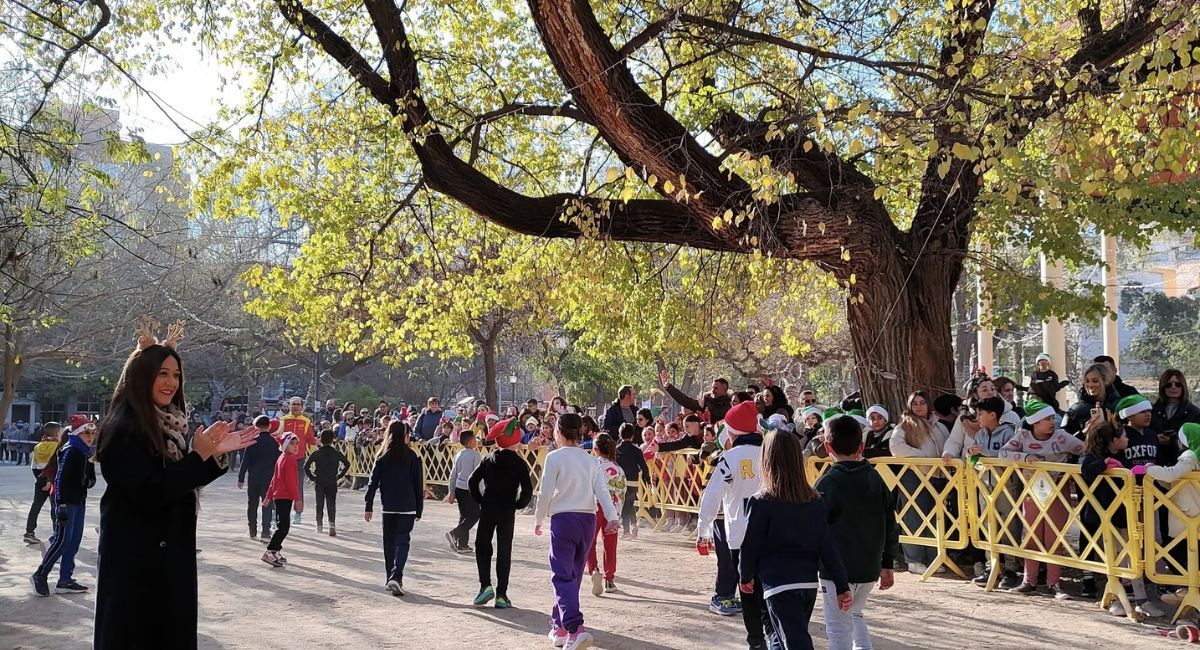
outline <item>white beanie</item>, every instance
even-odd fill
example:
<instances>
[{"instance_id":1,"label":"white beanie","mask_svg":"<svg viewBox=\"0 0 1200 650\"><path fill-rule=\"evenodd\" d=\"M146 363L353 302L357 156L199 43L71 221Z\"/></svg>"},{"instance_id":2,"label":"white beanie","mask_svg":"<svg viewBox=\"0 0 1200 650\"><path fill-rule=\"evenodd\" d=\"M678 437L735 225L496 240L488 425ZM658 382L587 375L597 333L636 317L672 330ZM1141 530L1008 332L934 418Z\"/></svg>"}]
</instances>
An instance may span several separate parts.
<instances>
[{"instance_id":1,"label":"white beanie","mask_svg":"<svg viewBox=\"0 0 1200 650\"><path fill-rule=\"evenodd\" d=\"M866 416L869 417L873 413L877 413L886 421L890 421L890 417L888 412L882 405L876 404L869 407L866 411Z\"/></svg>"},{"instance_id":2,"label":"white beanie","mask_svg":"<svg viewBox=\"0 0 1200 650\"><path fill-rule=\"evenodd\" d=\"M1044 360L1048 362L1052 360L1049 354L1043 352L1037 355L1035 362L1039 362Z\"/></svg>"}]
</instances>

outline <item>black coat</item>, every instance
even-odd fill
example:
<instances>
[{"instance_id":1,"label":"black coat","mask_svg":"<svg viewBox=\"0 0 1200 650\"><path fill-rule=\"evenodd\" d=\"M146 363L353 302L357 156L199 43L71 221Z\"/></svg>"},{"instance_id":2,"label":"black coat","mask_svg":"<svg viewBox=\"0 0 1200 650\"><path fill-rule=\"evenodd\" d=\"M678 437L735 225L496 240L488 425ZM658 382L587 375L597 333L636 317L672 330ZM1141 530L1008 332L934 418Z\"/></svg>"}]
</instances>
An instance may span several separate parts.
<instances>
[{"instance_id":1,"label":"black coat","mask_svg":"<svg viewBox=\"0 0 1200 650\"><path fill-rule=\"evenodd\" d=\"M623 409L628 409L635 417L629 422L635 422L636 418L637 408L633 406L627 407L622 407L618 401L613 401L605 412L601 426L602 430L607 432L615 438L619 435L619 429L622 424L626 423L623 413Z\"/></svg>"},{"instance_id":2,"label":"black coat","mask_svg":"<svg viewBox=\"0 0 1200 650\"><path fill-rule=\"evenodd\" d=\"M105 447L100 467L108 485L100 502L100 530L94 649L197 648L197 636L196 501L194 491L226 473L213 458L205 462L194 451L175 462L162 462L131 431L117 429Z\"/></svg>"},{"instance_id":3,"label":"black coat","mask_svg":"<svg viewBox=\"0 0 1200 650\"><path fill-rule=\"evenodd\" d=\"M1200 423L1200 409L1190 401L1181 403L1171 418L1167 417L1166 402L1161 399L1153 405L1151 429L1168 437L1170 441L1165 445L1160 444L1159 455L1156 464L1161 465L1172 465L1178 460L1181 450L1178 444L1178 432L1183 425L1189 423Z\"/></svg>"}]
</instances>

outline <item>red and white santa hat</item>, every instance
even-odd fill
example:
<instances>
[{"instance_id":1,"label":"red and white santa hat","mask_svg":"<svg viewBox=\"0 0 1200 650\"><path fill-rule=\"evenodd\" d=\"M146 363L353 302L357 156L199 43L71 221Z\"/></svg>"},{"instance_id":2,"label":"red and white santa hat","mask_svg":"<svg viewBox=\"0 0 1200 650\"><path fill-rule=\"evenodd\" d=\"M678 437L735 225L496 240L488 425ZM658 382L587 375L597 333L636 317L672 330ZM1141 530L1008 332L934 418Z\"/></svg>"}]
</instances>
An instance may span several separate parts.
<instances>
[{"instance_id":1,"label":"red and white santa hat","mask_svg":"<svg viewBox=\"0 0 1200 650\"><path fill-rule=\"evenodd\" d=\"M753 401L745 401L732 406L726 414L724 421L727 428L732 435L739 435L757 432L759 428L759 413Z\"/></svg>"},{"instance_id":2,"label":"red and white santa hat","mask_svg":"<svg viewBox=\"0 0 1200 650\"><path fill-rule=\"evenodd\" d=\"M68 435L74 436L89 430L96 430L96 424L86 415L77 413L69 416L68 420L70 425Z\"/></svg>"}]
</instances>

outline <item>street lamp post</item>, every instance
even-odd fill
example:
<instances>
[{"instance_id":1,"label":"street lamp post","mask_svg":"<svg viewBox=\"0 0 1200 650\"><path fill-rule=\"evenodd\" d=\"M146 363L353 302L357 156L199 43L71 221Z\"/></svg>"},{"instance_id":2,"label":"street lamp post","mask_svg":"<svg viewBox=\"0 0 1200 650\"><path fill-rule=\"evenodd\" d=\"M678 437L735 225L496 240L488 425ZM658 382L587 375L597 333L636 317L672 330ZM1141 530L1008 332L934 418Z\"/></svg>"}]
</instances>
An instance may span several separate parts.
<instances>
[{"instance_id":1,"label":"street lamp post","mask_svg":"<svg viewBox=\"0 0 1200 650\"><path fill-rule=\"evenodd\" d=\"M511 374L509 378L510 388L510 392L513 406L515 407L516 401L515 389L517 381L517 377L515 374Z\"/></svg>"}]
</instances>

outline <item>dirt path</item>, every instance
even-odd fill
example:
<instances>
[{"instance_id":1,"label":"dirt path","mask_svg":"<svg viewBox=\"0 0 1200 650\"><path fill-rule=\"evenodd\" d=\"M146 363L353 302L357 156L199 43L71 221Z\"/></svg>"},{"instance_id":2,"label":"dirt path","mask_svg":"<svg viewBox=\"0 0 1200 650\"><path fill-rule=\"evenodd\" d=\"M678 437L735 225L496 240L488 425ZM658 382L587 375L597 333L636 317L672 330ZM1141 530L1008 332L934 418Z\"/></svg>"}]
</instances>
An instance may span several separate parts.
<instances>
[{"instance_id":1,"label":"dirt path","mask_svg":"<svg viewBox=\"0 0 1200 650\"><path fill-rule=\"evenodd\" d=\"M469 605L478 587L473 556L452 555L442 536L457 521L455 507L431 502L416 530L405 582L410 594L401 600L384 593L380 525L362 521L362 492L341 492L339 500L339 538L316 534L314 513L308 511L284 547L291 565L275 570L258 560L264 546L246 537L244 495L227 476L206 490L199 524L200 640L201 648L416 648L432 650L455 648L548 648L544 633L552 596L546 559L547 539L532 536L532 517L518 516L510 594L516 607L504 612ZM1100 611L1094 604L991 594L957 580L934 579L921 586L910 574L899 574L893 591L873 594L867 616L877 648L1125 648L1175 644L1142 634L1142 629ZM705 608L716 567L677 535L644 531L640 540L619 545L618 594L595 599L586 589L581 596L588 627L594 631L598 648L635 650L744 648L742 621L713 615ZM0 648L90 648L94 596L35 598L27 580L40 558L37 550L21 542L32 482L28 469L0 465ZM92 492L77 579L94 587L97 509L102 485ZM811 626L819 648L825 647L819 604ZM49 515L44 512L38 532L47 539Z\"/></svg>"}]
</instances>

